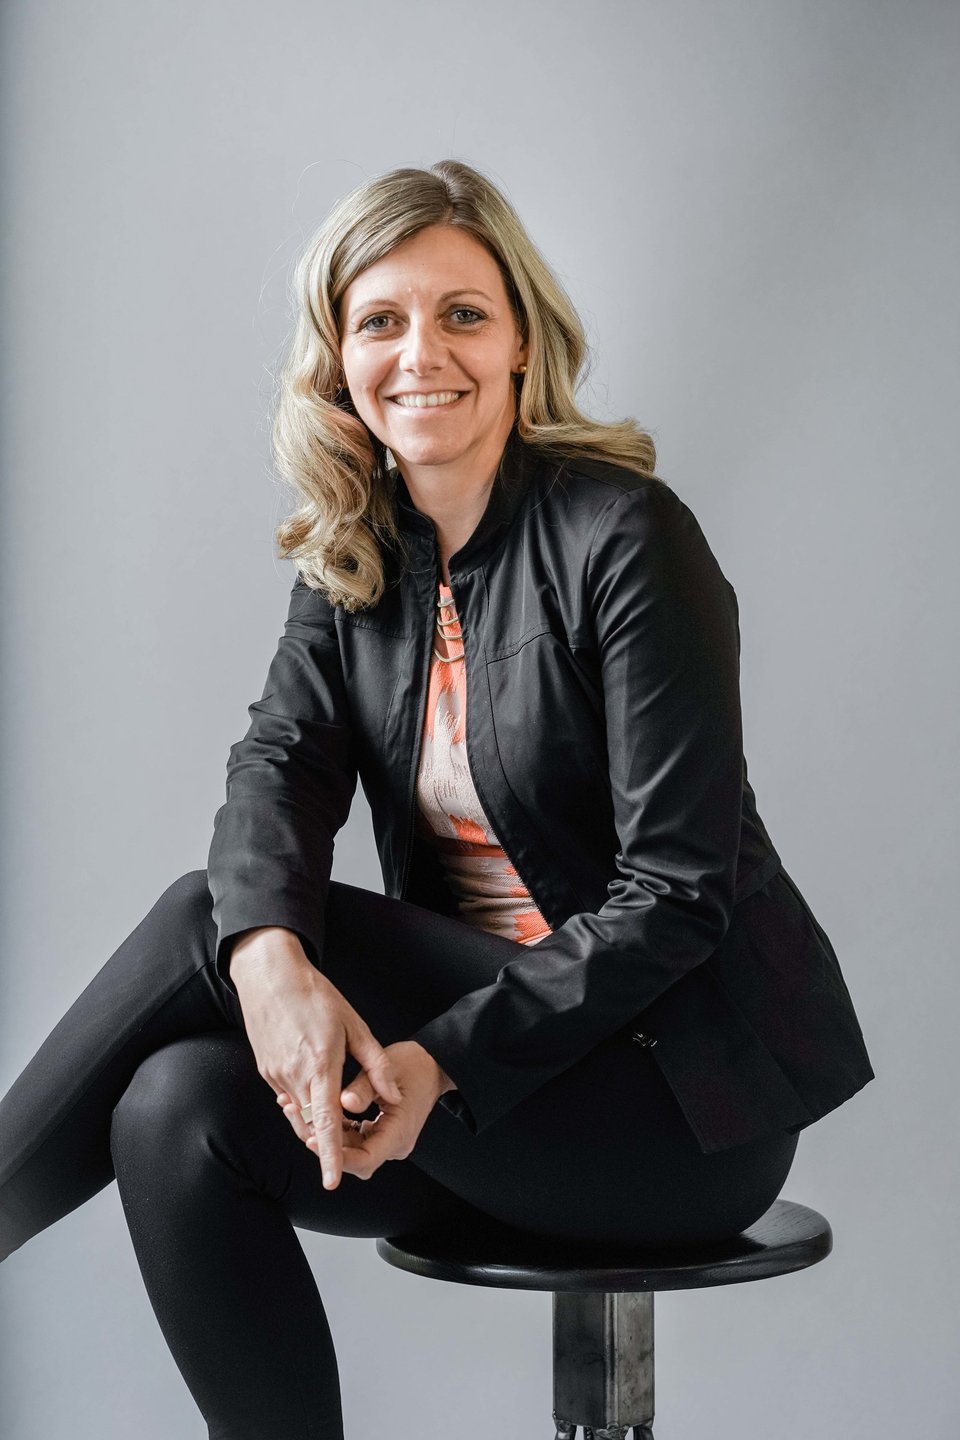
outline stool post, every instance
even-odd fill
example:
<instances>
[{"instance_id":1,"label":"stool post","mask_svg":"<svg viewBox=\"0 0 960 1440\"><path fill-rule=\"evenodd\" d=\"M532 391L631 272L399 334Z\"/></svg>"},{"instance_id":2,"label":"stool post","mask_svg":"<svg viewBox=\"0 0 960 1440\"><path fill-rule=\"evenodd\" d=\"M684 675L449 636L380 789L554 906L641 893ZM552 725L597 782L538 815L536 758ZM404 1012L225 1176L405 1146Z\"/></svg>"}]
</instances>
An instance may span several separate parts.
<instances>
[{"instance_id":1,"label":"stool post","mask_svg":"<svg viewBox=\"0 0 960 1440\"><path fill-rule=\"evenodd\" d=\"M584 1428L586 1440L622 1440L633 1427L636 1440L652 1440L654 1405L654 1293L553 1292L553 1349L554 1413L557 1440L573 1440L578 1425Z\"/></svg>"}]
</instances>

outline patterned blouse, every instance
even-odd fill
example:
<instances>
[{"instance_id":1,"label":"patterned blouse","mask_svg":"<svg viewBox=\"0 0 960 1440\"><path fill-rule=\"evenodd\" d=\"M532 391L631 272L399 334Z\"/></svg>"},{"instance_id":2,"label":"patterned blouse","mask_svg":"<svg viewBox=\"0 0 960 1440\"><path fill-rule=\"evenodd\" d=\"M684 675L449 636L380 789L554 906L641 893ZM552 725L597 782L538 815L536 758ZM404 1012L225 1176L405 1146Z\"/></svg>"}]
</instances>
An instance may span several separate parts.
<instances>
[{"instance_id":1,"label":"patterned blouse","mask_svg":"<svg viewBox=\"0 0 960 1440\"><path fill-rule=\"evenodd\" d=\"M438 618L430 673L417 784L417 832L436 848L449 887L457 899L460 917L468 923L526 944L534 944L552 932L501 847L482 808L471 778L466 751L466 679L461 632L451 589L441 582L437 602Z\"/></svg>"}]
</instances>

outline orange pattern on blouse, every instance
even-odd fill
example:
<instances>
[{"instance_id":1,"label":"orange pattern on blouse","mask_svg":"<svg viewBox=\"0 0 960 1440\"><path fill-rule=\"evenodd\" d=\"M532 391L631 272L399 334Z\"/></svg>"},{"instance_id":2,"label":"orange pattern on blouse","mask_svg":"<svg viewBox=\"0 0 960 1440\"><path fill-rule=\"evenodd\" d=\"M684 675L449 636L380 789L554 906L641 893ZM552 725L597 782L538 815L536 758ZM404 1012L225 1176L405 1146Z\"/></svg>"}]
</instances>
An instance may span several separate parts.
<instances>
[{"instance_id":1,"label":"orange pattern on blouse","mask_svg":"<svg viewBox=\"0 0 960 1440\"><path fill-rule=\"evenodd\" d=\"M451 589L440 582L437 606L443 634L433 634L435 651L431 665L416 788L418 833L436 848L448 885L457 900L460 917L469 923L526 944L534 944L552 932L499 843L484 812L472 780L466 752L466 677L461 633Z\"/></svg>"}]
</instances>

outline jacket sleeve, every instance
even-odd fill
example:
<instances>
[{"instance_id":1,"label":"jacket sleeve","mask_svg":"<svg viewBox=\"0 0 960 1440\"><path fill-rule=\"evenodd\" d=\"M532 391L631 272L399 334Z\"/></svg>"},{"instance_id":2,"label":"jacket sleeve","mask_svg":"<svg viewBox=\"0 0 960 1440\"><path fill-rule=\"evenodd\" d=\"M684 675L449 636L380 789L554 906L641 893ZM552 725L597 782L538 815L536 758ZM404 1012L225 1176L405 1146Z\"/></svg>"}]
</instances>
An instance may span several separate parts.
<instances>
[{"instance_id":1,"label":"jacket sleeve","mask_svg":"<svg viewBox=\"0 0 960 1440\"><path fill-rule=\"evenodd\" d=\"M669 486L653 481L616 498L600 516L584 571L585 602L592 617L602 685L610 784L619 846L608 898L598 912L576 913L551 934L502 967L495 982L466 994L411 1036L433 1055L457 1086L438 1101L477 1135L532 1092L629 1022L672 983L715 951L727 928L733 905L741 821L743 757L739 681L739 631L736 600L692 513Z\"/></svg>"},{"instance_id":2,"label":"jacket sleeve","mask_svg":"<svg viewBox=\"0 0 960 1440\"><path fill-rule=\"evenodd\" d=\"M230 748L226 777L226 800L216 814L206 870L217 931L215 968L222 982L236 994L228 969L232 939L243 929L270 925L283 926L297 932L312 963L321 969L325 906L332 865L334 837L347 818L358 778L333 606L298 576L290 596L288 615L260 700L249 705L250 725L245 737Z\"/></svg>"}]
</instances>

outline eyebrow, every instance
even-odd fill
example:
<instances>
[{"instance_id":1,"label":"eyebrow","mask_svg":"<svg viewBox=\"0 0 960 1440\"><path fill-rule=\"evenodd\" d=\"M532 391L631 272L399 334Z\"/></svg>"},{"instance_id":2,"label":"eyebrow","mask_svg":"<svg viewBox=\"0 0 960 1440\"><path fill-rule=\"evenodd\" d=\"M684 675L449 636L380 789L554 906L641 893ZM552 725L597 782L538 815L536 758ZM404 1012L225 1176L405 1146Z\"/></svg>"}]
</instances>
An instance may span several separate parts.
<instances>
[{"instance_id":1,"label":"eyebrow","mask_svg":"<svg viewBox=\"0 0 960 1440\"><path fill-rule=\"evenodd\" d=\"M445 292L439 297L441 303L459 295L477 295L482 297L492 304L494 303L491 297L481 290L466 287ZM371 306L389 305L396 302L386 298L375 298L369 300L365 300L351 308L355 311Z\"/></svg>"}]
</instances>

